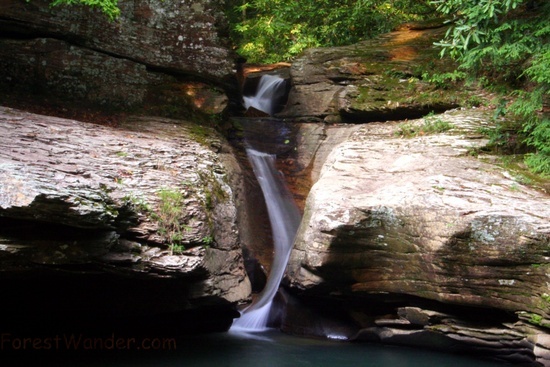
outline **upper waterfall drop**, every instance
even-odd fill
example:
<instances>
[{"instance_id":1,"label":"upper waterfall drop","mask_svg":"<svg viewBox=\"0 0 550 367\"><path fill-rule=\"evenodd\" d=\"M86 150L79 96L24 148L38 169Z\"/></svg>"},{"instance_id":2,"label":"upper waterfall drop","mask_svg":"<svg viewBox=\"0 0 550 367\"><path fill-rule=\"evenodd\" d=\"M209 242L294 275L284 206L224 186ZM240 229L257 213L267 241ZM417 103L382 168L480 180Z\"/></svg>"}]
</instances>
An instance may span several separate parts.
<instances>
[{"instance_id":1,"label":"upper waterfall drop","mask_svg":"<svg viewBox=\"0 0 550 367\"><path fill-rule=\"evenodd\" d=\"M255 95L251 96L243 96L244 106L247 109L251 107L266 113L271 116L280 111L281 106L280 101L286 96L286 80L276 75L265 74L261 76Z\"/></svg>"}]
</instances>

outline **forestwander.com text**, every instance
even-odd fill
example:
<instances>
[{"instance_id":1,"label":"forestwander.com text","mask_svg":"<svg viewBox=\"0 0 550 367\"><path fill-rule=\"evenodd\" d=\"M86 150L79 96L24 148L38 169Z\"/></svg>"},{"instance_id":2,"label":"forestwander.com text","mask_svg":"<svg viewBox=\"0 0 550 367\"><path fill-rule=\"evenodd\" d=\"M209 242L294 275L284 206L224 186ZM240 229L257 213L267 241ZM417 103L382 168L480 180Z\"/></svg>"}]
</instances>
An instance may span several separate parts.
<instances>
[{"instance_id":1,"label":"forestwander.com text","mask_svg":"<svg viewBox=\"0 0 550 367\"><path fill-rule=\"evenodd\" d=\"M80 333L62 334L58 334L46 337L34 337L22 336L9 333L0 333L0 351L19 351L56 350L79 351L92 350L90 351L129 350L176 351L177 347L176 339L159 337L150 338L146 337L139 338L133 337L125 337L117 336L113 333L106 337L98 337L90 336Z\"/></svg>"}]
</instances>

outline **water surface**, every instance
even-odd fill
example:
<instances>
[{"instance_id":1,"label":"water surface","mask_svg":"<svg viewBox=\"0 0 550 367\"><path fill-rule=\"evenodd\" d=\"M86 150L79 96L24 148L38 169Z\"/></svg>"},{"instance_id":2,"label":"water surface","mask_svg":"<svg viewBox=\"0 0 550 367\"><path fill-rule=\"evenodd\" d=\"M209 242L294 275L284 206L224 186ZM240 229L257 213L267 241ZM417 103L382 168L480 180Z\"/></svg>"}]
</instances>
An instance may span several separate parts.
<instances>
[{"instance_id":1,"label":"water surface","mask_svg":"<svg viewBox=\"0 0 550 367\"><path fill-rule=\"evenodd\" d=\"M462 356L409 348L386 346L374 344L341 342L294 337L273 331L249 334L234 332L199 336L178 341L177 350L172 351L140 353L135 352L125 354L90 356L86 363L74 364L81 366L146 367L167 367L182 366L204 367L208 366L223 367L313 367L425 367L494 367L508 365L504 363L472 358Z\"/></svg>"}]
</instances>

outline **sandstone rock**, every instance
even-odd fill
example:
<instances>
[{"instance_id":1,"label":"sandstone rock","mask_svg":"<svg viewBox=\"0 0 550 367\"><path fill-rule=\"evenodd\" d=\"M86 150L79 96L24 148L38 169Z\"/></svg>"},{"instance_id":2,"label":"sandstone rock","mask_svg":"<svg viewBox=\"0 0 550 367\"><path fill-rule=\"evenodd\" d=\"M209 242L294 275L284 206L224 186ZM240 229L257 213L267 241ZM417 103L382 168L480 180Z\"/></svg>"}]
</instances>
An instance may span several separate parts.
<instances>
[{"instance_id":1,"label":"sandstone rock","mask_svg":"<svg viewBox=\"0 0 550 367\"><path fill-rule=\"evenodd\" d=\"M343 47L307 49L300 58L293 62L291 69L292 86L286 108L278 115L295 119L300 117L323 118L327 121L362 122L397 120L408 118L417 118L431 111L442 111L459 105L464 98L464 91L453 91L453 93L436 88L422 79L422 74L437 69L444 72L448 66L438 59L437 52L432 43L442 38L445 31L441 26L430 29L405 29L390 33L374 39Z\"/></svg>"},{"instance_id":2,"label":"sandstone rock","mask_svg":"<svg viewBox=\"0 0 550 367\"><path fill-rule=\"evenodd\" d=\"M66 6L50 7L48 0L41 0L29 2L9 0L0 7L0 29L4 33L0 40L0 59L4 67L0 72L0 87L10 92L54 94L66 101L77 101L107 107L136 107L144 104L160 103L175 106L191 99L202 107L205 98L199 95L196 100L188 91L200 87L201 93L210 93L218 88L214 100L225 96L223 89L233 89L233 58L227 42L223 3L207 1L167 2L152 0L131 0L119 2L121 17L111 22L104 14L85 6Z\"/></svg>"},{"instance_id":3,"label":"sandstone rock","mask_svg":"<svg viewBox=\"0 0 550 367\"><path fill-rule=\"evenodd\" d=\"M537 358L538 362L545 366L550 364L550 335L542 333L537 333L533 339L535 344L534 352Z\"/></svg>"},{"instance_id":4,"label":"sandstone rock","mask_svg":"<svg viewBox=\"0 0 550 367\"><path fill-rule=\"evenodd\" d=\"M141 64L160 68L177 70L190 74L213 78L223 78L232 72L233 64L226 39L220 36L226 32L222 4L218 2L206 1L165 2L153 0L133 0L121 1L118 5L121 10L120 18L111 22L104 14L85 6L69 6L49 7L49 1L40 0L27 3L9 0L5 2L0 10L3 18L1 26L12 34L23 34L28 36L48 35L52 38L70 40L76 45L129 60L135 60Z\"/></svg>"},{"instance_id":5,"label":"sandstone rock","mask_svg":"<svg viewBox=\"0 0 550 367\"><path fill-rule=\"evenodd\" d=\"M403 307L398 309L398 315L412 324L423 326L434 324L441 321L441 320L450 318L451 316L447 314L442 313L429 310L425 310L417 307Z\"/></svg>"},{"instance_id":6,"label":"sandstone rock","mask_svg":"<svg viewBox=\"0 0 550 367\"><path fill-rule=\"evenodd\" d=\"M151 299L141 305L132 305L130 314L167 312L177 310L199 309L204 305L219 307L220 317L226 325L233 317L235 304L247 301L250 293L250 284L246 276L242 259L240 234L237 225L237 196L243 191L239 166L223 138L212 129L185 121L148 117L132 117L116 129L76 121L37 115L2 107L0 111L0 241L0 272L16 281L23 279L36 279L34 284L40 284L40 273L76 272L85 278L86 274L93 278L99 274L134 279L136 285L158 279L163 284L172 279L169 287L159 287L172 301L150 295ZM179 203L164 202L162 192L176 193ZM185 247L176 249L169 244L173 240ZM114 307L113 313L126 311ZM171 227L166 224L174 221L178 222Z\"/></svg>"},{"instance_id":7,"label":"sandstone rock","mask_svg":"<svg viewBox=\"0 0 550 367\"><path fill-rule=\"evenodd\" d=\"M439 325L432 328L409 330L392 327L374 327L363 330L358 334L359 340L371 341L397 345L405 345L444 351L474 355L484 358L494 359L521 365L532 366L536 365L533 350L533 345L526 340L524 336L516 334L505 328L496 328L491 330L483 329L473 329L463 326L455 327L454 332L448 331L442 333L443 326ZM470 333L476 334L471 337Z\"/></svg>"},{"instance_id":8,"label":"sandstone rock","mask_svg":"<svg viewBox=\"0 0 550 367\"><path fill-rule=\"evenodd\" d=\"M475 134L477 128L485 123L484 112L479 110L457 110L436 117L455 125L448 133L402 138L395 136L399 125L388 123L363 125L352 132L350 137L334 148L328 157L306 201L304 216L287 269L288 289L302 299L341 299L343 303L333 312L366 312L363 306L345 307L349 304L371 302L375 308L384 302L386 311L393 305L405 306L428 302L439 305L435 313L413 312L415 308L402 308L396 319L400 316L408 320L413 330L440 323L452 307L463 307L458 319L467 320L477 313L496 316L485 321L499 326L508 317L497 313L503 311L508 315L524 311L522 319L537 326L546 326L549 307L546 299L548 294L547 271L550 261L547 250L550 243L550 199L543 189L524 185L521 178L496 165L491 157L471 155L486 143ZM525 330L518 338L520 354L533 356L534 344L526 341L532 331ZM398 327L409 342L419 339L403 325ZM383 337L380 325L375 339L402 340L398 336ZM461 336L464 345L478 343ZM423 121L408 121L414 125ZM371 320L364 325L376 325ZM434 335L423 330L422 335ZM495 351L501 347L493 345Z\"/></svg>"},{"instance_id":9,"label":"sandstone rock","mask_svg":"<svg viewBox=\"0 0 550 367\"><path fill-rule=\"evenodd\" d=\"M265 112L259 110L253 107L250 107L246 110L245 115L247 117L269 117L269 114Z\"/></svg>"},{"instance_id":10,"label":"sandstone rock","mask_svg":"<svg viewBox=\"0 0 550 367\"><path fill-rule=\"evenodd\" d=\"M323 268L332 273L332 266L346 266L339 278L350 292L387 291L420 295L428 298L455 303L489 306L515 311L524 309L542 313L547 311L540 306L540 294L547 292L543 269L548 262L544 248L549 244L548 197L508 177L494 166L468 156L468 149L480 144L480 140L470 140L463 134L425 136L411 139L395 139L387 129L385 139L381 135L382 125L366 125L331 153L316 184L312 188L289 268L291 278L296 286L305 289L322 282ZM458 113L451 120L468 119Z\"/></svg>"}]
</instances>

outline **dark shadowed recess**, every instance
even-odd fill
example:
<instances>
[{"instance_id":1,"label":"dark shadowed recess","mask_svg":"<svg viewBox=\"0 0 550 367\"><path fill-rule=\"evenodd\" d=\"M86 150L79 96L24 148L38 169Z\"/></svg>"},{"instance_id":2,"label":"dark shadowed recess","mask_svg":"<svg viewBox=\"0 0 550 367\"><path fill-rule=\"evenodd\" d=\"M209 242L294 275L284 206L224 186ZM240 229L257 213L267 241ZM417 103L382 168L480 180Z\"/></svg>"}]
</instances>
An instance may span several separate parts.
<instances>
[{"instance_id":1,"label":"dark shadowed recess","mask_svg":"<svg viewBox=\"0 0 550 367\"><path fill-rule=\"evenodd\" d=\"M104 231L99 229L83 229L53 224L0 218L0 245L5 247L0 253L0 292L2 296L0 322L3 331L16 335L29 335L37 337L54 333L88 333L99 336L117 332L130 335L155 334L182 335L200 332L228 330L232 320L238 314L230 303L219 299L193 298L191 287L201 281L202 273L191 277L174 277L148 272L125 271L123 267L110 265L97 258L83 256L70 261L44 263L41 258L24 255L25 248L56 247L64 244L70 246L77 241L89 240L92 244L94 238L100 238Z\"/></svg>"}]
</instances>

